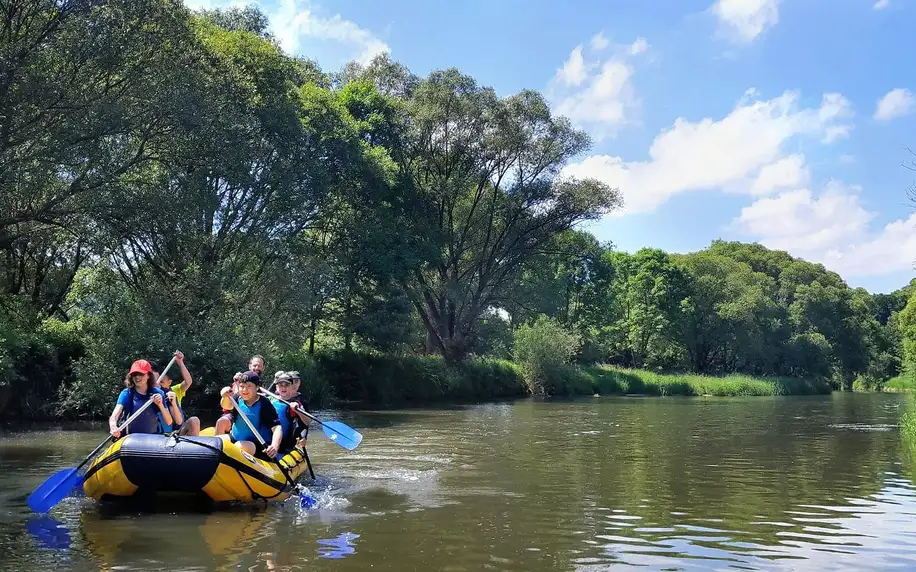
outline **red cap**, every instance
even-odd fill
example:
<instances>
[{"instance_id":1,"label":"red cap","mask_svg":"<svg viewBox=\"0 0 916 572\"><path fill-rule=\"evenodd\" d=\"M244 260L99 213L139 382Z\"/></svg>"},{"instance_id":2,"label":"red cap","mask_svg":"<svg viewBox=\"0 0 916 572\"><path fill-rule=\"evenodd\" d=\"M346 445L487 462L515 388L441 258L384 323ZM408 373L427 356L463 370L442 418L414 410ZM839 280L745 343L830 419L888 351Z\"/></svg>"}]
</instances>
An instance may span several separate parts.
<instances>
[{"instance_id":1,"label":"red cap","mask_svg":"<svg viewBox=\"0 0 916 572\"><path fill-rule=\"evenodd\" d=\"M147 360L141 359L134 362L131 367L128 375L132 375L136 373L144 373L148 374L152 372L152 368L150 363Z\"/></svg>"}]
</instances>

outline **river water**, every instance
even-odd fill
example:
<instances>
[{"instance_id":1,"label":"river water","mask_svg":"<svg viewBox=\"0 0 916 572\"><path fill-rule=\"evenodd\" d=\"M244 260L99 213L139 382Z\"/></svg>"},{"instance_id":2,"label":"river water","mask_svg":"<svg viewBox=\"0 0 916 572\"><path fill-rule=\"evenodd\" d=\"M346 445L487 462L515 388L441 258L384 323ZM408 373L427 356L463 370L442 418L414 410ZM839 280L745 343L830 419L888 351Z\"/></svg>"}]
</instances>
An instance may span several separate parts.
<instances>
[{"instance_id":1,"label":"river water","mask_svg":"<svg viewBox=\"0 0 916 572\"><path fill-rule=\"evenodd\" d=\"M533 400L432 410L344 412L337 417L363 432L364 442L353 452L337 447L314 430L308 447L319 481L306 484L319 505L307 510L294 501L268 507L235 507L203 513L173 507L152 513L115 513L85 498L67 498L50 513L54 521L36 519L25 505L26 495L57 468L74 466L105 437L104 424L31 428L0 434L0 570L294 570L591 571L636 568L642 570L916 570L916 488L908 475L914 474L896 426L909 398L899 395L838 393L830 396L729 398L598 398L566 402Z\"/></svg>"}]
</instances>

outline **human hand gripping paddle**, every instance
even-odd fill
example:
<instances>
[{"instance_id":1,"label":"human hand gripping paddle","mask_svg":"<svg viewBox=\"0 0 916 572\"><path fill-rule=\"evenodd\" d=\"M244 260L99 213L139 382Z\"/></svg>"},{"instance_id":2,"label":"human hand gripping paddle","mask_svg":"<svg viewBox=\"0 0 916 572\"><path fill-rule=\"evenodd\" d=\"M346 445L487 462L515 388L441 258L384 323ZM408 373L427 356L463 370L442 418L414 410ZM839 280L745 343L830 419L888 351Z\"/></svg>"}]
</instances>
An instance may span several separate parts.
<instances>
[{"instance_id":1,"label":"human hand gripping paddle","mask_svg":"<svg viewBox=\"0 0 916 572\"><path fill-rule=\"evenodd\" d=\"M50 476L30 494L26 501L30 509L37 513L47 513L74 489L83 484L83 476L79 474L79 470L94 457L104 447L115 437L110 435L101 443L75 468L63 469ZM125 429L154 402L151 397L118 428L119 433ZM156 384L165 375L176 360L176 355L173 355L172 359L160 374Z\"/></svg>"},{"instance_id":2,"label":"human hand gripping paddle","mask_svg":"<svg viewBox=\"0 0 916 572\"><path fill-rule=\"evenodd\" d=\"M241 409L230 391L227 396L238 414L242 419L259 442L263 449L266 444L264 438L256 429L246 415ZM274 462L281 471L289 484L298 493L303 497L304 504L308 504L313 507L316 502L315 499L308 495L303 493L297 485L292 479L287 471L279 461L278 459L274 459Z\"/></svg>"},{"instance_id":3,"label":"human hand gripping paddle","mask_svg":"<svg viewBox=\"0 0 916 572\"><path fill-rule=\"evenodd\" d=\"M302 407L297 404L296 411L305 415L319 424L327 438L333 442L348 450L354 450L361 443L363 436L358 432L344 423L339 421L330 421L324 422L306 411ZM276 394L259 387L258 392L269 397L279 400L289 406L293 405Z\"/></svg>"}]
</instances>

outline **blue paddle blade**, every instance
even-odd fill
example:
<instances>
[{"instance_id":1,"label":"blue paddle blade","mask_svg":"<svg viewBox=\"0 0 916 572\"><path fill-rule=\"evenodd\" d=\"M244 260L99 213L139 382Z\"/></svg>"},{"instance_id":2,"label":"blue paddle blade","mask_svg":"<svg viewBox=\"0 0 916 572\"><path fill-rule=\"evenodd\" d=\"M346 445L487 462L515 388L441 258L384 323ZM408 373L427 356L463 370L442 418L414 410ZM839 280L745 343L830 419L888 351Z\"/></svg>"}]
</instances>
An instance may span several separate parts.
<instances>
[{"instance_id":1,"label":"blue paddle blade","mask_svg":"<svg viewBox=\"0 0 916 572\"><path fill-rule=\"evenodd\" d=\"M356 448L362 440L362 435L344 423L337 421L324 421L322 427L324 433L328 439L336 443L345 449L352 450Z\"/></svg>"},{"instance_id":2,"label":"blue paddle blade","mask_svg":"<svg viewBox=\"0 0 916 572\"><path fill-rule=\"evenodd\" d=\"M316 499L310 495L305 494L300 497L300 505L302 508L309 509L313 508L317 503Z\"/></svg>"},{"instance_id":3,"label":"blue paddle blade","mask_svg":"<svg viewBox=\"0 0 916 572\"><path fill-rule=\"evenodd\" d=\"M27 499L27 505L35 512L41 514L49 512L56 504L69 495L74 488L82 485L83 478L74 467L57 471L43 482Z\"/></svg>"}]
</instances>

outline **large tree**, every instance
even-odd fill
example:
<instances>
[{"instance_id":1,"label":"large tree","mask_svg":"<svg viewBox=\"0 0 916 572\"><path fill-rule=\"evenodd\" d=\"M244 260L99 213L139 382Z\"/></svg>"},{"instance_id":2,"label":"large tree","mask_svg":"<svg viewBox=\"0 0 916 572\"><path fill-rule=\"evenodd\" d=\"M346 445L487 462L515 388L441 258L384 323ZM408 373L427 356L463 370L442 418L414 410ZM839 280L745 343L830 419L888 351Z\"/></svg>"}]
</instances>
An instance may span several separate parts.
<instances>
[{"instance_id":1,"label":"large tree","mask_svg":"<svg viewBox=\"0 0 916 572\"><path fill-rule=\"evenodd\" d=\"M165 0L100 1L88 0L0 0L0 179L0 264L4 269L0 292L27 297L36 315L45 316L57 312L75 273L91 254L100 252L99 231L113 219L121 219L130 201L120 182L155 160L155 146L166 141L186 117L180 112L182 98L174 95L193 88L193 33L180 2Z\"/></svg>"},{"instance_id":2,"label":"large tree","mask_svg":"<svg viewBox=\"0 0 916 572\"><path fill-rule=\"evenodd\" d=\"M400 169L403 189L413 197L406 211L406 230L419 238L423 261L401 280L428 332L428 346L454 362L462 359L473 344L475 328L483 312L498 303L523 265L558 234L581 222L595 218L620 205L619 193L596 180L565 180L558 175L568 159L588 149L588 136L572 128L566 119L553 116L545 100L533 90L503 98L453 69L434 72L420 82L407 101L408 120L398 146L391 152Z\"/></svg>"}]
</instances>

